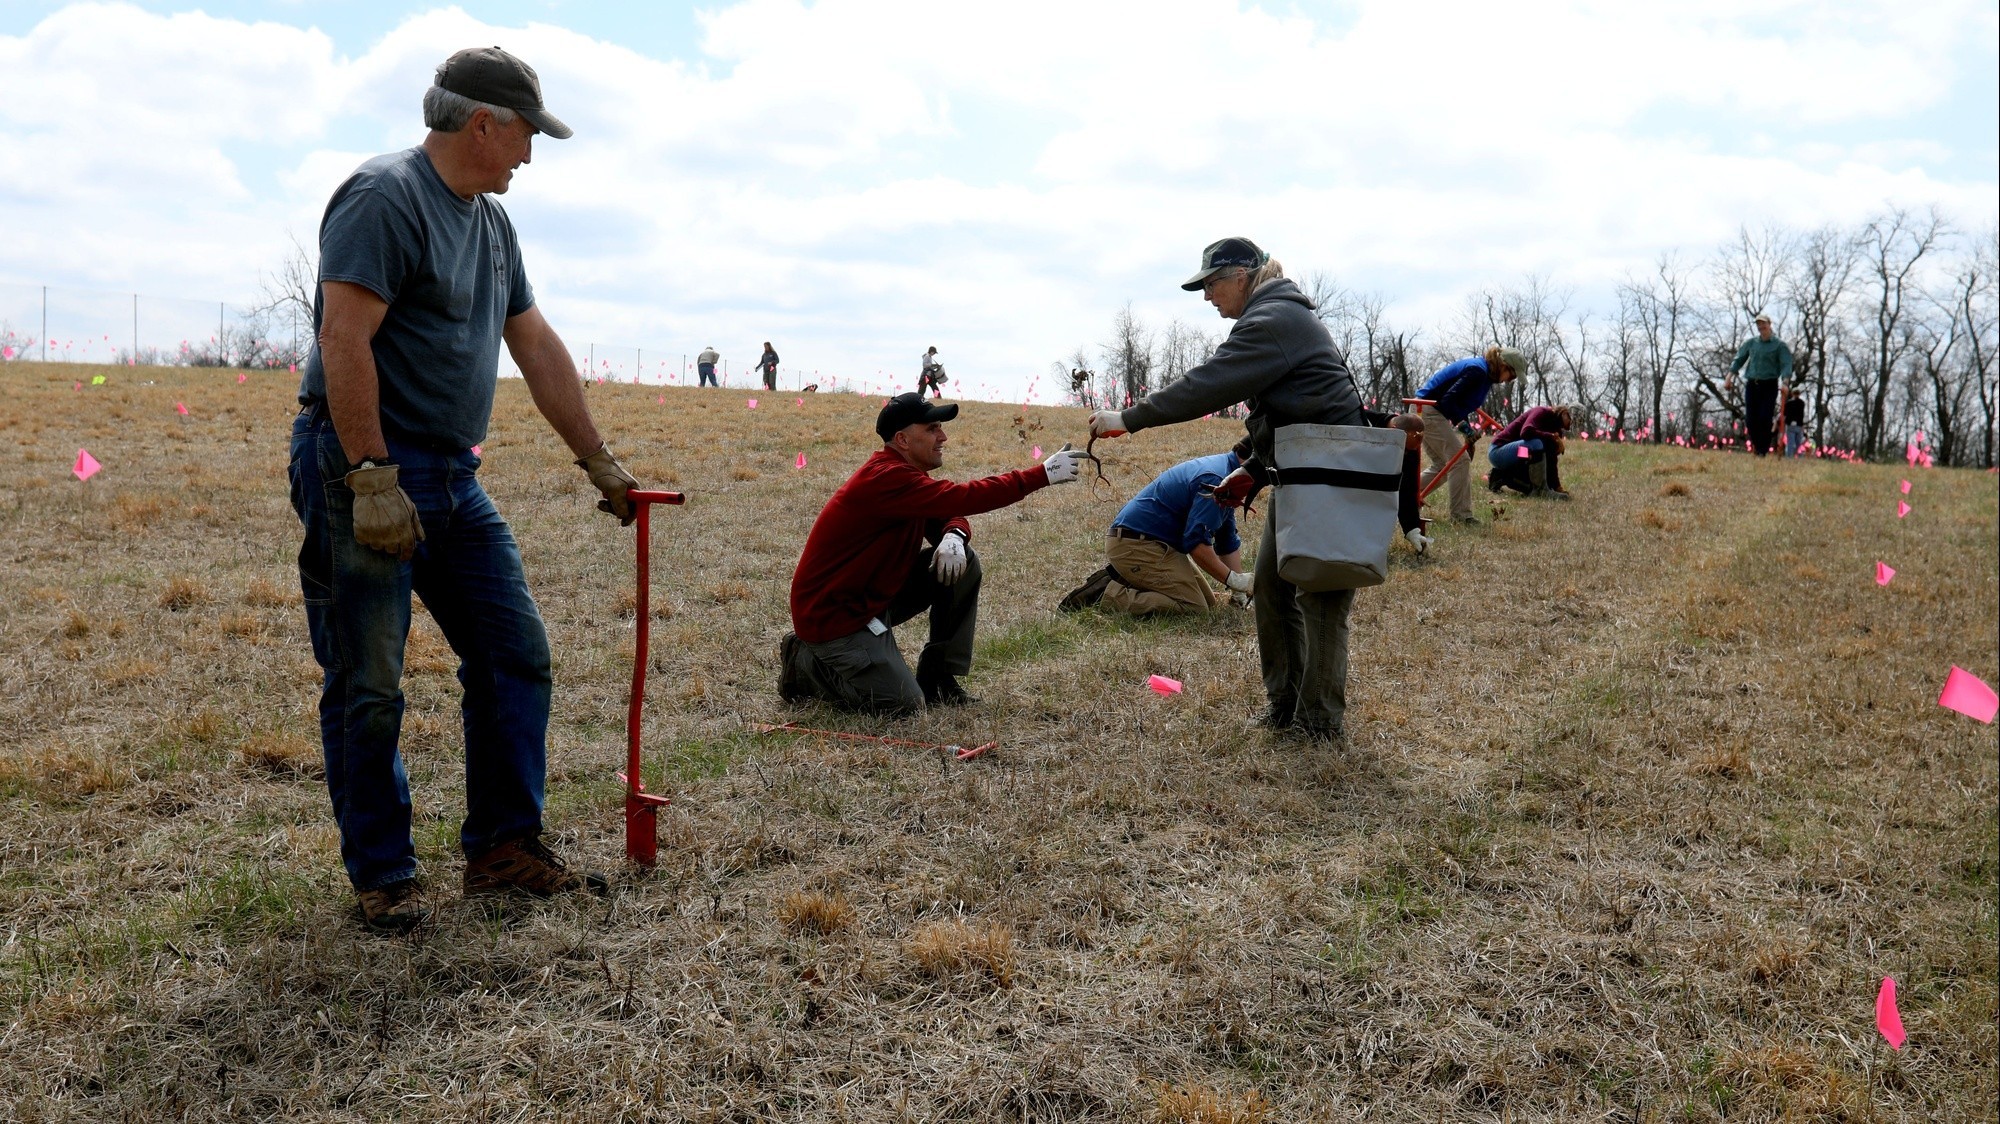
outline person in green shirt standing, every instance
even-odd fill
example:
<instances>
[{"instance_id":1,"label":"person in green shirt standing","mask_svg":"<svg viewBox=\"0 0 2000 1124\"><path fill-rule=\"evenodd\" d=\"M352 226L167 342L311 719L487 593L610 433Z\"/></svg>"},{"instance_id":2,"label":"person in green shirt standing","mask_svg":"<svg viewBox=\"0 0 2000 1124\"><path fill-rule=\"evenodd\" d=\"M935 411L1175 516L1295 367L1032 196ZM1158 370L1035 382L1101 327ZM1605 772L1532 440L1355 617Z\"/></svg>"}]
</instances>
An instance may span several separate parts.
<instances>
[{"instance_id":1,"label":"person in green shirt standing","mask_svg":"<svg viewBox=\"0 0 2000 1124\"><path fill-rule=\"evenodd\" d=\"M1768 453L1776 434L1776 405L1781 384L1789 384L1793 369L1793 356L1788 346L1774 335L1770 316L1761 313L1754 319L1758 335L1742 344L1737 351L1731 365L1730 389L1734 389L1734 375L1740 371L1745 378L1744 401L1749 437L1756 455L1762 457Z\"/></svg>"}]
</instances>

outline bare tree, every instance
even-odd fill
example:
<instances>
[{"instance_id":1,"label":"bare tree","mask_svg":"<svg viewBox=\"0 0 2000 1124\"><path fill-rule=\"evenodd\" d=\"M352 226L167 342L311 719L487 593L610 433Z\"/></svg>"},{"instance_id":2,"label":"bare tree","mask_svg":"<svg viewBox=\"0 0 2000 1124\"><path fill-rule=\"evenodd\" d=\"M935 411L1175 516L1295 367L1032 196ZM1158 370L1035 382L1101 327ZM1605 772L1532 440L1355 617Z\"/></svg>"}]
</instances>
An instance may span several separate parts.
<instances>
[{"instance_id":1,"label":"bare tree","mask_svg":"<svg viewBox=\"0 0 2000 1124\"><path fill-rule=\"evenodd\" d=\"M1944 232L1944 222L1934 207L1925 216L1915 217L1899 207L1866 223L1858 239L1871 281L1870 294L1874 320L1872 365L1858 386L1864 403L1863 454L1873 456L1881 453L1888 430L1887 410L1892 381L1914 340L1902 323L1918 294L1916 274L1921 261L1935 249Z\"/></svg>"},{"instance_id":2,"label":"bare tree","mask_svg":"<svg viewBox=\"0 0 2000 1124\"><path fill-rule=\"evenodd\" d=\"M263 300L249 311L260 320L266 337L284 343L289 341L292 353L303 354L313 324L318 286L317 262L295 235L287 233L291 248L275 271L260 278Z\"/></svg>"},{"instance_id":3,"label":"bare tree","mask_svg":"<svg viewBox=\"0 0 2000 1124\"><path fill-rule=\"evenodd\" d=\"M1832 339L1841 321L1857 259L1856 244L1852 235L1827 225L1804 234L1797 240L1794 267L1785 278L1785 298L1795 317L1788 334L1794 354L1794 385L1804 384L1812 388L1814 397L1814 445L1825 446L1834 390L1829 375Z\"/></svg>"},{"instance_id":4,"label":"bare tree","mask_svg":"<svg viewBox=\"0 0 2000 1124\"><path fill-rule=\"evenodd\" d=\"M1621 308L1636 333L1641 370L1647 381L1651 407L1649 422L1654 443L1663 441L1669 420L1663 413L1667 386L1676 369L1685 365L1684 336L1689 309L1689 277L1672 252L1658 258L1652 277L1628 281L1620 287Z\"/></svg>"},{"instance_id":5,"label":"bare tree","mask_svg":"<svg viewBox=\"0 0 2000 1124\"><path fill-rule=\"evenodd\" d=\"M1972 382L1984 421L1979 443L1981 468L1995 467L1996 412L2000 412L2000 368L1995 356L2000 356L2000 286L1996 286L1996 276L2000 276L2000 228L1991 228L1973 240L1970 255L1956 276L1952 297L1957 316L1963 320L1965 330L1967 377Z\"/></svg>"},{"instance_id":6,"label":"bare tree","mask_svg":"<svg viewBox=\"0 0 2000 1124\"><path fill-rule=\"evenodd\" d=\"M1134 314L1129 301L1114 318L1112 339L1103 348L1107 376L1112 393L1109 397L1114 408L1128 406L1145 397L1151 391L1155 364L1151 344L1151 336Z\"/></svg>"}]
</instances>

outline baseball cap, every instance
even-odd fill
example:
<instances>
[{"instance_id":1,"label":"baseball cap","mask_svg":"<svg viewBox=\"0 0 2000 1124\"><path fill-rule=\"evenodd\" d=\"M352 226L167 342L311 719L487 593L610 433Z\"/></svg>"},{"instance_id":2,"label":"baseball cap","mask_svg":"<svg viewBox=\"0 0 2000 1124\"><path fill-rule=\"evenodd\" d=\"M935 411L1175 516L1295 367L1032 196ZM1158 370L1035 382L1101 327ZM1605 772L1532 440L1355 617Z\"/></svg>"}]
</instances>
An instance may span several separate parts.
<instances>
[{"instance_id":1,"label":"baseball cap","mask_svg":"<svg viewBox=\"0 0 2000 1124\"><path fill-rule=\"evenodd\" d=\"M1499 348L1498 359L1500 364L1513 370L1517 376L1527 376L1530 372L1530 366L1522 352L1515 348L1503 346Z\"/></svg>"},{"instance_id":2,"label":"baseball cap","mask_svg":"<svg viewBox=\"0 0 2000 1124\"><path fill-rule=\"evenodd\" d=\"M1755 316L1753 323L1772 323L1771 317L1766 313L1760 313Z\"/></svg>"},{"instance_id":3,"label":"baseball cap","mask_svg":"<svg viewBox=\"0 0 2000 1124\"><path fill-rule=\"evenodd\" d=\"M496 46L464 49L455 53L437 67L434 84L464 97L518 112L539 131L555 139L567 139L573 135L572 129L544 108L538 76L535 70L522 60Z\"/></svg>"},{"instance_id":4,"label":"baseball cap","mask_svg":"<svg viewBox=\"0 0 2000 1124\"><path fill-rule=\"evenodd\" d=\"M920 393L906 392L890 399L879 412L875 430L885 443L899 431L910 425L950 421L959 414L958 404L928 404Z\"/></svg>"},{"instance_id":5,"label":"baseball cap","mask_svg":"<svg viewBox=\"0 0 2000 1124\"><path fill-rule=\"evenodd\" d=\"M1212 243L1204 249L1200 270L1181 286L1186 291L1199 291L1207 280L1222 269L1238 266L1256 268L1268 261L1269 256L1248 238L1230 237Z\"/></svg>"}]
</instances>

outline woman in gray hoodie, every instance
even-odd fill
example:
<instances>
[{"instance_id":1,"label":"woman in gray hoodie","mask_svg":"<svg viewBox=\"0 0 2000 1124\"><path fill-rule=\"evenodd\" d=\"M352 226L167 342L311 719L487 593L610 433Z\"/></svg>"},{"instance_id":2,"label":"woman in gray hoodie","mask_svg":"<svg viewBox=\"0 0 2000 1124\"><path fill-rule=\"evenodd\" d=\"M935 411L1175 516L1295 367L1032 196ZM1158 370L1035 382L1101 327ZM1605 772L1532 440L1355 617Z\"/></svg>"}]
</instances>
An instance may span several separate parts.
<instances>
[{"instance_id":1,"label":"woman in gray hoodie","mask_svg":"<svg viewBox=\"0 0 2000 1124\"><path fill-rule=\"evenodd\" d=\"M1225 504L1266 481L1266 467L1274 463L1273 433L1284 425L1305 424L1366 425L1355 381L1308 297L1283 275L1282 266L1247 238L1225 238L1204 249L1201 269L1181 287L1200 292L1234 327L1210 360L1122 411L1098 410L1091 419L1092 437L1110 437L1203 417L1240 402L1247 404L1251 458L1216 489ZM1253 588L1262 673L1269 706L1260 721L1270 727L1321 739L1343 738L1349 616L1355 591L1307 592L1278 576L1275 528L1268 510L1265 534L1257 554Z\"/></svg>"}]
</instances>

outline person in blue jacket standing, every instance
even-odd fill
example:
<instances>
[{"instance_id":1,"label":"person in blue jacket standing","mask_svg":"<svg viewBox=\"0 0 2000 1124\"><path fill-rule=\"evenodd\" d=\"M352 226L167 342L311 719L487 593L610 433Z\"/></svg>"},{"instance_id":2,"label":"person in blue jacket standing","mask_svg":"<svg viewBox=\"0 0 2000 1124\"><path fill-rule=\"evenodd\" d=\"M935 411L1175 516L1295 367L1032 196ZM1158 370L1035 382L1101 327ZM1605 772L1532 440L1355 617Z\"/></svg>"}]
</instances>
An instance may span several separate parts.
<instances>
[{"instance_id":1,"label":"person in blue jacket standing","mask_svg":"<svg viewBox=\"0 0 2000 1124\"><path fill-rule=\"evenodd\" d=\"M1419 387L1416 397L1432 402L1420 410L1424 426L1423 449L1432 466L1424 475L1422 485L1426 490L1462 446L1474 445L1480 433L1475 420L1493 385L1511 382L1527 367L1524 355L1512 347L1489 346L1483 355L1458 360L1437 371ZM1473 513L1469 453L1452 465L1447 477L1450 517L1455 522L1477 522Z\"/></svg>"}]
</instances>

